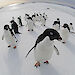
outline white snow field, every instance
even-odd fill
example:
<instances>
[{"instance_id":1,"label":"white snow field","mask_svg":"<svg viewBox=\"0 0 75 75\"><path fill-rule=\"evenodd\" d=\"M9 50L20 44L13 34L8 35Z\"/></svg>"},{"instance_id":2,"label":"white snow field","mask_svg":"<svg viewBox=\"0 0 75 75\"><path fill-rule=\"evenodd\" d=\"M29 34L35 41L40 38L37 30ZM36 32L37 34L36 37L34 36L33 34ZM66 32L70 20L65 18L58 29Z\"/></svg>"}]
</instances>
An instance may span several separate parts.
<instances>
[{"instance_id":1,"label":"white snow field","mask_svg":"<svg viewBox=\"0 0 75 75\"><path fill-rule=\"evenodd\" d=\"M69 7L59 5L55 4L45 3L24 3L26 4L21 4L13 6L8 6L4 8L0 9L0 75L75 75L75 34L70 34L69 38L66 44L64 44L58 41L54 41L56 42L54 43L58 49L60 53L60 55L56 55L56 54L55 50L51 59L50 61L49 59L50 64L46 65L46 64L41 63L41 66L37 68L35 67L34 66L35 62L34 57L34 50L29 54L27 58L25 58L26 55L29 50L33 47L38 36L47 28L51 28L54 21L55 20L58 18L60 18L61 23L61 27L64 23L68 23L68 25L71 21L73 24L75 30L75 18L74 13L75 15L75 9L73 9ZM3 30L3 28L5 24L9 24L11 26L9 22L10 22L10 21L13 16L15 17L15 21L16 21L18 16L22 16L23 25L24 25L23 27L19 27L19 31L23 34L18 34L14 35L16 36L18 40L17 44L17 48L15 49L6 47L8 46L8 45L5 40L2 40ZM30 14L30 16L35 13L41 13L41 14L45 12L48 16L48 18L46 22L46 27L40 25L40 23L36 23L36 26L34 26L34 31L28 32L27 29L26 23L24 19L24 15L26 14ZM46 9L49 8L51 9Z\"/></svg>"}]
</instances>

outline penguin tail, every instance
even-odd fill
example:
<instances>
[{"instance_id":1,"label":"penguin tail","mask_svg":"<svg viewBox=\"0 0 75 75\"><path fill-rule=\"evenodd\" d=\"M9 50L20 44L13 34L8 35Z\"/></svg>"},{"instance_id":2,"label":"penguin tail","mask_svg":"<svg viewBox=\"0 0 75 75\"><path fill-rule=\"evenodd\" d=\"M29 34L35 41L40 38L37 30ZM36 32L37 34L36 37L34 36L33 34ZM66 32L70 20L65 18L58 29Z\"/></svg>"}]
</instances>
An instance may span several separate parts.
<instances>
[{"instance_id":1,"label":"penguin tail","mask_svg":"<svg viewBox=\"0 0 75 75\"><path fill-rule=\"evenodd\" d=\"M34 45L29 51L25 57L27 58L27 57L32 50L32 49L36 47Z\"/></svg>"}]
</instances>

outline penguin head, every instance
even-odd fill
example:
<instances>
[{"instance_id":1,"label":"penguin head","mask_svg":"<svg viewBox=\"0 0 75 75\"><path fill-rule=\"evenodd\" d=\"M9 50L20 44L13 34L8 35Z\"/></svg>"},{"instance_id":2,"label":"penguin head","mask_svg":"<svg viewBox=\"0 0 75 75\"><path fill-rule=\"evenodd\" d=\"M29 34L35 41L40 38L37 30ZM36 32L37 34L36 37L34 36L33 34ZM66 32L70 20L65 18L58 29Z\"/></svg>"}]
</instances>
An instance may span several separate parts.
<instances>
[{"instance_id":1,"label":"penguin head","mask_svg":"<svg viewBox=\"0 0 75 75\"><path fill-rule=\"evenodd\" d=\"M29 20L32 20L32 18L30 17L26 18Z\"/></svg>"},{"instance_id":2,"label":"penguin head","mask_svg":"<svg viewBox=\"0 0 75 75\"><path fill-rule=\"evenodd\" d=\"M46 32L45 33L47 37L48 35L51 41L56 39L57 40L62 40L62 39L59 33L54 29L47 29L45 30Z\"/></svg>"},{"instance_id":3,"label":"penguin head","mask_svg":"<svg viewBox=\"0 0 75 75\"><path fill-rule=\"evenodd\" d=\"M70 25L73 25L71 22Z\"/></svg>"},{"instance_id":4,"label":"penguin head","mask_svg":"<svg viewBox=\"0 0 75 75\"><path fill-rule=\"evenodd\" d=\"M65 24L61 27L66 28L69 30L70 33L70 29L68 25L68 24L65 23Z\"/></svg>"},{"instance_id":5,"label":"penguin head","mask_svg":"<svg viewBox=\"0 0 75 75\"><path fill-rule=\"evenodd\" d=\"M29 14L26 14L24 15L29 17Z\"/></svg>"},{"instance_id":6,"label":"penguin head","mask_svg":"<svg viewBox=\"0 0 75 75\"><path fill-rule=\"evenodd\" d=\"M59 18L56 19L59 21Z\"/></svg>"},{"instance_id":7,"label":"penguin head","mask_svg":"<svg viewBox=\"0 0 75 75\"><path fill-rule=\"evenodd\" d=\"M9 26L10 25L5 25L4 28L6 30L10 29Z\"/></svg>"},{"instance_id":8,"label":"penguin head","mask_svg":"<svg viewBox=\"0 0 75 75\"><path fill-rule=\"evenodd\" d=\"M50 40L56 40L54 39L58 40L62 40L61 36L60 35L56 30L52 29L52 31L50 31Z\"/></svg>"},{"instance_id":9,"label":"penguin head","mask_svg":"<svg viewBox=\"0 0 75 75\"><path fill-rule=\"evenodd\" d=\"M14 21L15 20L11 20L10 23L13 23Z\"/></svg>"},{"instance_id":10,"label":"penguin head","mask_svg":"<svg viewBox=\"0 0 75 75\"><path fill-rule=\"evenodd\" d=\"M32 15L32 18L36 16L34 15Z\"/></svg>"}]
</instances>

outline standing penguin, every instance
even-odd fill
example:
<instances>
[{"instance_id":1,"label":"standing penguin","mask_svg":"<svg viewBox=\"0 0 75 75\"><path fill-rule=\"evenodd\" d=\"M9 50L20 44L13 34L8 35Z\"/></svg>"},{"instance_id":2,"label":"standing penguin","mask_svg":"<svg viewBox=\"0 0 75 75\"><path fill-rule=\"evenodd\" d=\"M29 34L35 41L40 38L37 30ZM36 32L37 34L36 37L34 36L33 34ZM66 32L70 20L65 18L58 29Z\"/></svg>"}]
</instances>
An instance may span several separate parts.
<instances>
[{"instance_id":1,"label":"standing penguin","mask_svg":"<svg viewBox=\"0 0 75 75\"><path fill-rule=\"evenodd\" d=\"M16 19L18 19L18 22L20 26L23 26L21 18L21 16L20 16Z\"/></svg>"},{"instance_id":2,"label":"standing penguin","mask_svg":"<svg viewBox=\"0 0 75 75\"><path fill-rule=\"evenodd\" d=\"M73 32L74 31L73 24L71 23L69 24L70 32Z\"/></svg>"},{"instance_id":3,"label":"standing penguin","mask_svg":"<svg viewBox=\"0 0 75 75\"><path fill-rule=\"evenodd\" d=\"M11 27L14 31L15 34L21 34L18 30L18 26L16 22L13 20L11 20L10 23L11 23Z\"/></svg>"},{"instance_id":4,"label":"standing penguin","mask_svg":"<svg viewBox=\"0 0 75 75\"><path fill-rule=\"evenodd\" d=\"M53 26L54 29L58 31L60 28L60 21L58 17L57 20L58 21L54 21Z\"/></svg>"},{"instance_id":5,"label":"standing penguin","mask_svg":"<svg viewBox=\"0 0 75 75\"><path fill-rule=\"evenodd\" d=\"M36 18L35 15L32 15L32 19L35 25L36 22Z\"/></svg>"},{"instance_id":6,"label":"standing penguin","mask_svg":"<svg viewBox=\"0 0 75 75\"><path fill-rule=\"evenodd\" d=\"M27 20L27 18L30 17L29 14L25 14L25 18L24 16L25 20L26 22Z\"/></svg>"},{"instance_id":7,"label":"standing penguin","mask_svg":"<svg viewBox=\"0 0 75 75\"><path fill-rule=\"evenodd\" d=\"M44 12L43 15L47 21L48 16L47 18L47 16Z\"/></svg>"},{"instance_id":8,"label":"standing penguin","mask_svg":"<svg viewBox=\"0 0 75 75\"><path fill-rule=\"evenodd\" d=\"M28 17L27 20L28 31L33 31L34 22L33 21L31 17Z\"/></svg>"},{"instance_id":9,"label":"standing penguin","mask_svg":"<svg viewBox=\"0 0 75 75\"><path fill-rule=\"evenodd\" d=\"M13 47L15 50L16 46L16 41L15 36L11 29L10 29L9 25L5 25L4 28L4 33L2 37L2 41L4 38L5 37L7 43L9 44L8 47Z\"/></svg>"},{"instance_id":10,"label":"standing penguin","mask_svg":"<svg viewBox=\"0 0 75 75\"><path fill-rule=\"evenodd\" d=\"M62 43L66 43L67 39L68 40L70 29L68 25L68 24L65 23L62 27L60 33L61 31Z\"/></svg>"},{"instance_id":11,"label":"standing penguin","mask_svg":"<svg viewBox=\"0 0 75 75\"><path fill-rule=\"evenodd\" d=\"M41 26L45 26L46 24L46 18L44 16L40 17L41 19Z\"/></svg>"},{"instance_id":12,"label":"standing penguin","mask_svg":"<svg viewBox=\"0 0 75 75\"><path fill-rule=\"evenodd\" d=\"M28 53L26 56L27 57L30 51L34 48L34 56L36 61L35 65L36 67L40 66L40 62L43 62L47 64L49 63L48 60L51 59L53 53L54 47L57 54L58 56L59 54L59 52L57 48L53 45L54 43L53 39L54 41L55 39L58 40L62 40L62 37L61 39L60 35L56 30L52 29L47 29L40 35L39 35L35 43L34 47L32 47L32 48Z\"/></svg>"}]
</instances>

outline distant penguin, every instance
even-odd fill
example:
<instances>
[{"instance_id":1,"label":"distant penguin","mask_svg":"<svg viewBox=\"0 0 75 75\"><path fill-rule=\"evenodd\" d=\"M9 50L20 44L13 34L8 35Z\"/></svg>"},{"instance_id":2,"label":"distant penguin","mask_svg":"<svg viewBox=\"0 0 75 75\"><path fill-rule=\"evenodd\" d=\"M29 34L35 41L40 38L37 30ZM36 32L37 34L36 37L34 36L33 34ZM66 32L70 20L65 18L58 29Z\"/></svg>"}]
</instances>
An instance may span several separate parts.
<instances>
[{"instance_id":1,"label":"distant penguin","mask_svg":"<svg viewBox=\"0 0 75 75\"><path fill-rule=\"evenodd\" d=\"M25 20L26 22L27 20L27 18L30 17L29 14L25 14L25 18L24 16Z\"/></svg>"},{"instance_id":2,"label":"distant penguin","mask_svg":"<svg viewBox=\"0 0 75 75\"><path fill-rule=\"evenodd\" d=\"M69 24L70 32L73 32L74 31L73 24L71 23Z\"/></svg>"},{"instance_id":3,"label":"distant penguin","mask_svg":"<svg viewBox=\"0 0 75 75\"><path fill-rule=\"evenodd\" d=\"M20 16L16 19L18 19L18 24L21 26L23 26L21 18L21 16Z\"/></svg>"},{"instance_id":4,"label":"distant penguin","mask_svg":"<svg viewBox=\"0 0 75 75\"><path fill-rule=\"evenodd\" d=\"M11 29L10 30L9 25L5 25L4 28L4 33L2 37L2 41L5 37L7 44L8 42L8 47L13 47L15 50L16 46L16 41L15 36Z\"/></svg>"},{"instance_id":5,"label":"distant penguin","mask_svg":"<svg viewBox=\"0 0 75 75\"><path fill-rule=\"evenodd\" d=\"M60 32L61 34L62 39L62 43L66 43L68 39L70 31L70 29L68 25L68 24L65 23L62 27Z\"/></svg>"},{"instance_id":6,"label":"distant penguin","mask_svg":"<svg viewBox=\"0 0 75 75\"><path fill-rule=\"evenodd\" d=\"M21 34L18 30L18 26L16 22L13 20L10 21L12 30L14 30L14 33L17 34Z\"/></svg>"},{"instance_id":7,"label":"distant penguin","mask_svg":"<svg viewBox=\"0 0 75 75\"><path fill-rule=\"evenodd\" d=\"M28 55L30 51L34 48L34 56L36 61L35 65L36 67L40 66L40 62L43 62L47 64L49 63L48 60L51 59L53 52L54 49L57 53L59 56L59 51L58 50L54 45L54 41L52 41L56 39L57 40L62 40L61 36L60 35L56 30L52 29L47 29L40 35L39 35L35 43L34 47L32 47L32 49L28 52L27 56Z\"/></svg>"},{"instance_id":8,"label":"distant penguin","mask_svg":"<svg viewBox=\"0 0 75 75\"><path fill-rule=\"evenodd\" d=\"M58 21L54 21L53 26L54 29L58 31L60 28L60 21L58 17L57 20Z\"/></svg>"},{"instance_id":9,"label":"distant penguin","mask_svg":"<svg viewBox=\"0 0 75 75\"><path fill-rule=\"evenodd\" d=\"M33 21L31 17L28 17L27 20L28 31L33 31L34 22Z\"/></svg>"},{"instance_id":10,"label":"distant penguin","mask_svg":"<svg viewBox=\"0 0 75 75\"><path fill-rule=\"evenodd\" d=\"M36 22L36 18L35 15L32 15L32 19L35 25Z\"/></svg>"},{"instance_id":11,"label":"distant penguin","mask_svg":"<svg viewBox=\"0 0 75 75\"><path fill-rule=\"evenodd\" d=\"M47 21L48 16L47 18L47 16L44 12L43 15Z\"/></svg>"},{"instance_id":12,"label":"distant penguin","mask_svg":"<svg viewBox=\"0 0 75 75\"><path fill-rule=\"evenodd\" d=\"M39 18L41 18L41 26L46 26L46 18L43 16Z\"/></svg>"}]
</instances>

